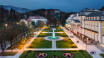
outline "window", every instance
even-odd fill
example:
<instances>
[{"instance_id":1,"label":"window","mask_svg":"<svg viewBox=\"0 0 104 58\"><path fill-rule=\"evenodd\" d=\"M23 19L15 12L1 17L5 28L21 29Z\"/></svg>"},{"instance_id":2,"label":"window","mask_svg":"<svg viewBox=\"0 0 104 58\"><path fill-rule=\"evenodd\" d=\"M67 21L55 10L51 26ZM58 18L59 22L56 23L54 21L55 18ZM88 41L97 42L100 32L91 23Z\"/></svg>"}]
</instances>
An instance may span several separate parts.
<instances>
[{"instance_id":1,"label":"window","mask_svg":"<svg viewBox=\"0 0 104 58\"><path fill-rule=\"evenodd\" d=\"M96 20L96 17L94 17L94 20Z\"/></svg>"},{"instance_id":2,"label":"window","mask_svg":"<svg viewBox=\"0 0 104 58\"><path fill-rule=\"evenodd\" d=\"M104 20L104 16L101 16L101 20Z\"/></svg>"},{"instance_id":3,"label":"window","mask_svg":"<svg viewBox=\"0 0 104 58\"><path fill-rule=\"evenodd\" d=\"M97 20L100 20L100 17L97 17Z\"/></svg>"}]
</instances>

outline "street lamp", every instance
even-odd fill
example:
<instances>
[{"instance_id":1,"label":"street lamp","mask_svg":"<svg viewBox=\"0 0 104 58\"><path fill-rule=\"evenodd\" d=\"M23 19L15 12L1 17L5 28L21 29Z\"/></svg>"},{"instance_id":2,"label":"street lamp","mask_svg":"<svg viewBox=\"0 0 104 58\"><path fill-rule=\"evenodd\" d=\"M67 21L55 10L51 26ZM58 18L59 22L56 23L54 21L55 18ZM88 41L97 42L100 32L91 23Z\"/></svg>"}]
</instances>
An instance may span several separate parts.
<instances>
[{"instance_id":1,"label":"street lamp","mask_svg":"<svg viewBox=\"0 0 104 58\"><path fill-rule=\"evenodd\" d=\"M7 28L8 26L8 24L3 25Z\"/></svg>"},{"instance_id":2,"label":"street lamp","mask_svg":"<svg viewBox=\"0 0 104 58\"><path fill-rule=\"evenodd\" d=\"M20 23L17 22L16 24L18 25Z\"/></svg>"}]
</instances>

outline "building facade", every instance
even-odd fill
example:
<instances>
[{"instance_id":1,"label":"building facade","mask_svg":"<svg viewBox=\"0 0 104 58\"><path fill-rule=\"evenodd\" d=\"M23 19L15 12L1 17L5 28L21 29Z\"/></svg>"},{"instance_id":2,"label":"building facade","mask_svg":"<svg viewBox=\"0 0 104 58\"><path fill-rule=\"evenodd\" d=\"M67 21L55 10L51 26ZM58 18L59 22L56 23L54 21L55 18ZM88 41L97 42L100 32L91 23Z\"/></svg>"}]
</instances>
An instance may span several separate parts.
<instances>
[{"instance_id":1,"label":"building facade","mask_svg":"<svg viewBox=\"0 0 104 58\"><path fill-rule=\"evenodd\" d=\"M94 36L93 40L94 39L96 40L94 41L99 41L99 43L103 44L104 42L104 37L103 39L104 33L104 27L103 29L104 23L104 12L100 11L96 12L94 12L86 16L84 22L83 20L82 28L84 28L90 31L90 32L93 32L97 37ZM91 33L91 34L92 34L93 33Z\"/></svg>"},{"instance_id":2,"label":"building facade","mask_svg":"<svg viewBox=\"0 0 104 58\"><path fill-rule=\"evenodd\" d=\"M104 42L104 36L103 38L104 34L104 26L103 28L104 24L104 12L100 11L89 11L85 12L80 12L76 15L78 16L73 18L76 19L74 18L78 19L80 21L79 26L77 22L74 22L74 24L70 23L72 21L70 21L72 18L70 15L69 19L66 20L67 22L66 26L67 25L66 27L69 29L70 29L70 31L81 39L85 42L89 44L98 44L96 43L103 44ZM67 23L69 22L70 24ZM67 26L69 25L70 27Z\"/></svg>"},{"instance_id":3,"label":"building facade","mask_svg":"<svg viewBox=\"0 0 104 58\"><path fill-rule=\"evenodd\" d=\"M48 20L44 17L40 16L30 16L28 19L29 22L33 21L34 23L35 21L35 25L38 21L43 21L46 25L47 21Z\"/></svg>"}]
</instances>

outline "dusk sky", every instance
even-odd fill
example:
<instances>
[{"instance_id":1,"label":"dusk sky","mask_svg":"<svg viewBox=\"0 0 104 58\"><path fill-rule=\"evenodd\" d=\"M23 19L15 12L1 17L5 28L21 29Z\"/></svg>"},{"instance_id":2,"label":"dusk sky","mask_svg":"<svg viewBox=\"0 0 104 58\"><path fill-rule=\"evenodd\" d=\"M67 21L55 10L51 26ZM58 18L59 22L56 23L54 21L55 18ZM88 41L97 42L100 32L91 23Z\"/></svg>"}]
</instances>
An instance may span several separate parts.
<instances>
[{"instance_id":1,"label":"dusk sky","mask_svg":"<svg viewBox=\"0 0 104 58\"><path fill-rule=\"evenodd\" d=\"M48 9L52 8L55 9L59 9L63 11L79 11L84 8L93 8L98 9L102 7L103 5L104 7L104 0L0 0L0 5L9 5L23 8L32 9L48 8Z\"/></svg>"}]
</instances>

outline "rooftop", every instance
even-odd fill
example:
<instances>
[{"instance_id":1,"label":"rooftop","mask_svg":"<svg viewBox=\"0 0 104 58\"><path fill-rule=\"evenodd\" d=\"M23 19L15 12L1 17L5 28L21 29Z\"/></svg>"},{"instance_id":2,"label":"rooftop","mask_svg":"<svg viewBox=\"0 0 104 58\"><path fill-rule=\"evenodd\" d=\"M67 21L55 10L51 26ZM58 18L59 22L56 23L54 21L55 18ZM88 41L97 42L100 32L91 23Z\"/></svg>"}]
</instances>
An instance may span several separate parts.
<instances>
[{"instance_id":1,"label":"rooftop","mask_svg":"<svg viewBox=\"0 0 104 58\"><path fill-rule=\"evenodd\" d=\"M89 17L90 16L104 16L104 11L97 11L99 12L95 12L88 14L90 15L86 15Z\"/></svg>"}]
</instances>

